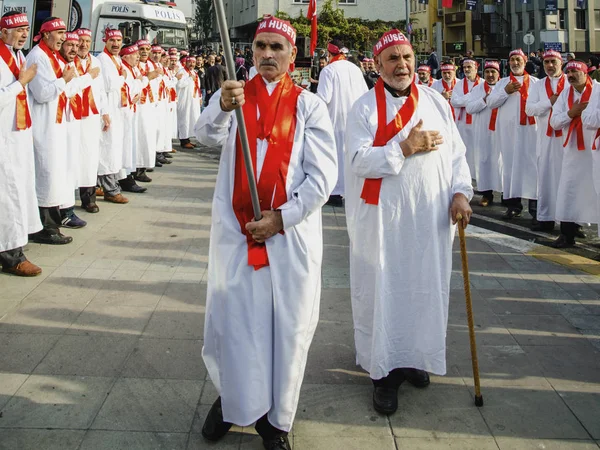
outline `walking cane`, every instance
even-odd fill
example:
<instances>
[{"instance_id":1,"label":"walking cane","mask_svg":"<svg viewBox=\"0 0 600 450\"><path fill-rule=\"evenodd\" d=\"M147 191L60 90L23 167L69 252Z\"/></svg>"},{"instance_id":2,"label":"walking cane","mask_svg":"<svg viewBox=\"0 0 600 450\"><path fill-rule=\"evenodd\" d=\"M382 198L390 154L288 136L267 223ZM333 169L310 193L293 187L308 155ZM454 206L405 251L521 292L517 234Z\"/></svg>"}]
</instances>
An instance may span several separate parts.
<instances>
[{"instance_id":1,"label":"walking cane","mask_svg":"<svg viewBox=\"0 0 600 450\"><path fill-rule=\"evenodd\" d=\"M483 398L481 393L478 362L475 335L470 286L469 276L468 261L466 245L465 232L461 222L462 216L459 212L456 217L458 225L460 244L463 278L466 303L467 318L468 324L473 374L475 389L475 405L479 407L483 406Z\"/></svg>"},{"instance_id":2,"label":"walking cane","mask_svg":"<svg viewBox=\"0 0 600 450\"><path fill-rule=\"evenodd\" d=\"M262 218L253 165L251 157L249 144L243 112L241 108L236 108L235 111L240 139L244 158L246 173L250 190L254 216L256 222ZM225 11L222 0L214 0L215 11L221 38L226 63L226 67L229 80L236 80L235 65L234 59L229 37L229 31Z\"/></svg>"}]
</instances>

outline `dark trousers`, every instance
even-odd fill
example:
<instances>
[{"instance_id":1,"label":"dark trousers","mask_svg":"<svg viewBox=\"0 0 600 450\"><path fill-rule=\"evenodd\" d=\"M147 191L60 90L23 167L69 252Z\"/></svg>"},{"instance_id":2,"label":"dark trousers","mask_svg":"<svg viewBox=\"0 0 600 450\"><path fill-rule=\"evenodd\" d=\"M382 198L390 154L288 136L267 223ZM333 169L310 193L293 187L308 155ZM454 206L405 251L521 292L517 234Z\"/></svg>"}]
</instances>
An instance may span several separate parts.
<instances>
[{"instance_id":1,"label":"dark trousers","mask_svg":"<svg viewBox=\"0 0 600 450\"><path fill-rule=\"evenodd\" d=\"M533 220L537 220L537 200L529 199L528 202L528 210Z\"/></svg>"},{"instance_id":2,"label":"dark trousers","mask_svg":"<svg viewBox=\"0 0 600 450\"><path fill-rule=\"evenodd\" d=\"M129 189L136 184L134 177L133 178L134 173L129 173L126 178L118 180L119 186L123 189Z\"/></svg>"},{"instance_id":3,"label":"dark trousers","mask_svg":"<svg viewBox=\"0 0 600 450\"><path fill-rule=\"evenodd\" d=\"M273 426L268 420L268 416L266 414L259 419L258 419L255 425L256 430L263 439L270 440L278 437L279 436L286 436L288 433Z\"/></svg>"},{"instance_id":4,"label":"dark trousers","mask_svg":"<svg viewBox=\"0 0 600 450\"><path fill-rule=\"evenodd\" d=\"M184 138L186 139L179 139L180 141L180 145L182 146L186 144L190 143L190 139L188 138Z\"/></svg>"},{"instance_id":5,"label":"dark trousers","mask_svg":"<svg viewBox=\"0 0 600 450\"><path fill-rule=\"evenodd\" d=\"M487 191L482 191L480 192L483 198L487 199L490 203L492 203L494 199L493 190L489 190Z\"/></svg>"},{"instance_id":6,"label":"dark trousers","mask_svg":"<svg viewBox=\"0 0 600 450\"><path fill-rule=\"evenodd\" d=\"M94 186L92 187L80 187L79 190L81 200L82 204L82 208L93 203L96 203L96 187Z\"/></svg>"},{"instance_id":7,"label":"dark trousers","mask_svg":"<svg viewBox=\"0 0 600 450\"><path fill-rule=\"evenodd\" d=\"M18 248L1 252L0 253L0 265L6 269L11 268L16 266L20 263L25 261L26 257L24 256L22 247L18 247Z\"/></svg>"},{"instance_id":8,"label":"dark trousers","mask_svg":"<svg viewBox=\"0 0 600 450\"><path fill-rule=\"evenodd\" d=\"M396 368L391 371L387 376L380 379L371 379L375 387L384 387L388 388L397 389L401 385L405 378L402 369Z\"/></svg>"},{"instance_id":9,"label":"dark trousers","mask_svg":"<svg viewBox=\"0 0 600 450\"><path fill-rule=\"evenodd\" d=\"M59 230L62 220L61 211L58 205L55 207L39 207L40 218L43 228L39 233L52 234L58 234Z\"/></svg>"},{"instance_id":10,"label":"dark trousers","mask_svg":"<svg viewBox=\"0 0 600 450\"><path fill-rule=\"evenodd\" d=\"M507 207L511 209L516 209L520 211L522 211L523 207L522 204L522 200L519 196L514 198L504 198L503 200L503 204Z\"/></svg>"},{"instance_id":11,"label":"dark trousers","mask_svg":"<svg viewBox=\"0 0 600 450\"><path fill-rule=\"evenodd\" d=\"M565 235L570 242L574 242L575 240L575 235L579 227L577 223L571 222L561 222L560 225L560 230L561 234Z\"/></svg>"}]
</instances>

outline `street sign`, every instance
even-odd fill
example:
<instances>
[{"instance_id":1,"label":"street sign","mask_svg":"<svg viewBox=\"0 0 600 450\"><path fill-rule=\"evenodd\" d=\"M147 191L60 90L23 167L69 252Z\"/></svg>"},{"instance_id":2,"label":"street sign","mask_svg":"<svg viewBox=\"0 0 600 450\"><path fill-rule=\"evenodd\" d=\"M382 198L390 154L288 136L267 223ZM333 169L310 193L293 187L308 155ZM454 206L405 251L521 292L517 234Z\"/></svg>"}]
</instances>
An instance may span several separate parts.
<instances>
[{"instance_id":1,"label":"street sign","mask_svg":"<svg viewBox=\"0 0 600 450\"><path fill-rule=\"evenodd\" d=\"M535 38L533 34L529 33L524 35L523 40L524 44L530 46L528 45L532 45L535 41Z\"/></svg>"},{"instance_id":2,"label":"street sign","mask_svg":"<svg viewBox=\"0 0 600 450\"><path fill-rule=\"evenodd\" d=\"M553 50L561 52L563 51L563 44L560 42L545 42L544 45L544 50Z\"/></svg>"}]
</instances>

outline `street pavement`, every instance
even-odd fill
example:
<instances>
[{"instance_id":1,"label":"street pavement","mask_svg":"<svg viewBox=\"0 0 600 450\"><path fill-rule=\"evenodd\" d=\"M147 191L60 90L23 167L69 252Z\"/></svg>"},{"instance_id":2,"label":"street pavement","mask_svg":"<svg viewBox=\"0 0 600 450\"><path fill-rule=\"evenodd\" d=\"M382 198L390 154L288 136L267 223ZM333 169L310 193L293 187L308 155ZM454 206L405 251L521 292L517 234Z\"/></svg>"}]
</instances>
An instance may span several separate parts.
<instances>
[{"instance_id":1,"label":"street pavement","mask_svg":"<svg viewBox=\"0 0 600 450\"><path fill-rule=\"evenodd\" d=\"M71 245L51 247L31 243L25 251L29 259L43 268L43 275L31 280L0 274L0 450L44 450L261 449L261 442L252 428L235 427L220 444L206 443L200 435L203 420L216 395L201 359L211 205L218 155L213 149L176 153L172 165L155 170L147 194L129 195L129 205L114 205L99 200L100 214L81 214L89 226L67 232L75 238ZM320 321L310 353L292 438L294 448L315 450L458 449L462 450L597 449L600 445L600 280L597 262L580 257L575 261L563 252L548 252L535 244L480 228L468 228L469 261L484 407L475 406L458 238L455 243L448 332L448 375L433 378L430 387L420 390L403 384L399 392L399 411L389 418L375 413L371 403L372 387L367 374L355 365L349 285L348 242L343 208L323 207L325 253Z\"/></svg>"}]
</instances>

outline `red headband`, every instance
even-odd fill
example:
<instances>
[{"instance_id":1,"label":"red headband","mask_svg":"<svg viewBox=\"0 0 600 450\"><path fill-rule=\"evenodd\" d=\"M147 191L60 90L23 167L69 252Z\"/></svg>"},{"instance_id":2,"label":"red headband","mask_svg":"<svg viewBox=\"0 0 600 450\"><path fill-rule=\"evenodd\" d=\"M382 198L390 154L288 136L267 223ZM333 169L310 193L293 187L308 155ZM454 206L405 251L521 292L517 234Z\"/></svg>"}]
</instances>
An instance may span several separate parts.
<instances>
[{"instance_id":1,"label":"red headband","mask_svg":"<svg viewBox=\"0 0 600 450\"><path fill-rule=\"evenodd\" d=\"M151 44L149 40L145 39L141 39L137 41L136 44L138 47L149 46L151 47Z\"/></svg>"},{"instance_id":2,"label":"red headband","mask_svg":"<svg viewBox=\"0 0 600 450\"><path fill-rule=\"evenodd\" d=\"M80 42L79 41L79 36L77 33L71 32L67 32L65 35L65 42L68 41Z\"/></svg>"},{"instance_id":3,"label":"red headband","mask_svg":"<svg viewBox=\"0 0 600 450\"><path fill-rule=\"evenodd\" d=\"M133 44L126 47L123 47L120 52L119 55L122 56L130 55L134 53L139 51L139 49L137 45L135 44Z\"/></svg>"},{"instance_id":4,"label":"red headband","mask_svg":"<svg viewBox=\"0 0 600 450\"><path fill-rule=\"evenodd\" d=\"M462 61L462 66L466 65L467 64L473 64L477 67L479 67L479 63L473 59L467 58Z\"/></svg>"},{"instance_id":5,"label":"red headband","mask_svg":"<svg viewBox=\"0 0 600 450\"><path fill-rule=\"evenodd\" d=\"M28 18L26 14L21 13L10 16L4 17L0 20L0 29L8 29L22 27L29 26Z\"/></svg>"},{"instance_id":6,"label":"red headband","mask_svg":"<svg viewBox=\"0 0 600 450\"><path fill-rule=\"evenodd\" d=\"M327 49L331 54L336 55L340 53L340 48L335 45L331 43L328 43Z\"/></svg>"},{"instance_id":7,"label":"red headband","mask_svg":"<svg viewBox=\"0 0 600 450\"><path fill-rule=\"evenodd\" d=\"M176 55L178 52L177 48L170 48L168 51L169 55Z\"/></svg>"},{"instance_id":8,"label":"red headband","mask_svg":"<svg viewBox=\"0 0 600 450\"><path fill-rule=\"evenodd\" d=\"M498 72L500 71L500 67L498 62L496 61L486 61L484 66L484 70L487 69L494 69L498 71Z\"/></svg>"},{"instance_id":9,"label":"red headband","mask_svg":"<svg viewBox=\"0 0 600 450\"><path fill-rule=\"evenodd\" d=\"M527 59L527 57L523 51L522 49L514 49L516 50L512 50L509 54L509 58L513 56L521 56L523 59Z\"/></svg>"},{"instance_id":10,"label":"red headband","mask_svg":"<svg viewBox=\"0 0 600 450\"><path fill-rule=\"evenodd\" d=\"M103 39L103 43L113 38L123 38L121 31L116 29L106 29L105 31L105 35Z\"/></svg>"},{"instance_id":11,"label":"red headband","mask_svg":"<svg viewBox=\"0 0 600 450\"><path fill-rule=\"evenodd\" d=\"M163 51L162 47L158 45L155 45L151 47L151 51L154 52L163 52Z\"/></svg>"},{"instance_id":12,"label":"red headband","mask_svg":"<svg viewBox=\"0 0 600 450\"><path fill-rule=\"evenodd\" d=\"M177 55L169 55L169 59L171 60L175 60L175 62L178 58Z\"/></svg>"},{"instance_id":13,"label":"red headband","mask_svg":"<svg viewBox=\"0 0 600 450\"><path fill-rule=\"evenodd\" d=\"M278 34L286 38L291 45L295 47L296 35L296 31L289 21L287 21L268 15L267 14L259 24L255 35L255 39L259 34L264 33L273 33Z\"/></svg>"},{"instance_id":14,"label":"red headband","mask_svg":"<svg viewBox=\"0 0 600 450\"><path fill-rule=\"evenodd\" d=\"M562 56L561 56L560 52L553 50L546 50L543 55L543 59L556 58L559 60L562 60Z\"/></svg>"},{"instance_id":15,"label":"red headband","mask_svg":"<svg viewBox=\"0 0 600 450\"><path fill-rule=\"evenodd\" d=\"M417 72L421 72L422 71L426 72L431 73L431 68L427 65L422 65L418 67Z\"/></svg>"},{"instance_id":16,"label":"red headband","mask_svg":"<svg viewBox=\"0 0 600 450\"><path fill-rule=\"evenodd\" d=\"M42 33L46 32L50 32L60 30L66 30L66 25L62 19L56 19L43 23L38 34L33 38L34 42L38 42L42 37Z\"/></svg>"},{"instance_id":17,"label":"red headband","mask_svg":"<svg viewBox=\"0 0 600 450\"><path fill-rule=\"evenodd\" d=\"M576 70L581 71L587 74L588 70L588 66L584 63L579 61L570 60L566 65L564 69L565 73L569 70Z\"/></svg>"},{"instance_id":18,"label":"red headband","mask_svg":"<svg viewBox=\"0 0 600 450\"><path fill-rule=\"evenodd\" d=\"M384 50L392 46L405 45L412 47L409 40L397 29L393 29L385 33L375 45L373 49L374 56L377 56Z\"/></svg>"},{"instance_id":19,"label":"red headband","mask_svg":"<svg viewBox=\"0 0 600 450\"><path fill-rule=\"evenodd\" d=\"M452 64L442 64L440 70L443 71L449 71L454 72L456 71L456 67Z\"/></svg>"},{"instance_id":20,"label":"red headband","mask_svg":"<svg viewBox=\"0 0 600 450\"><path fill-rule=\"evenodd\" d=\"M79 36L85 36L92 37L92 31L89 29L84 28L80 28L74 31Z\"/></svg>"}]
</instances>

